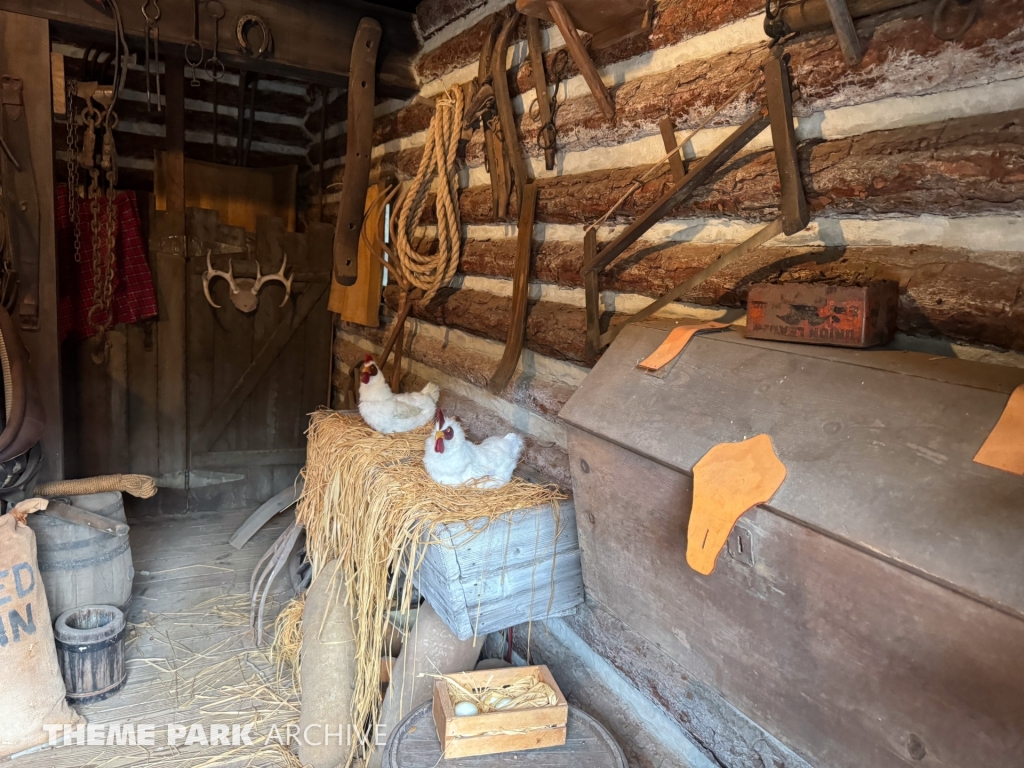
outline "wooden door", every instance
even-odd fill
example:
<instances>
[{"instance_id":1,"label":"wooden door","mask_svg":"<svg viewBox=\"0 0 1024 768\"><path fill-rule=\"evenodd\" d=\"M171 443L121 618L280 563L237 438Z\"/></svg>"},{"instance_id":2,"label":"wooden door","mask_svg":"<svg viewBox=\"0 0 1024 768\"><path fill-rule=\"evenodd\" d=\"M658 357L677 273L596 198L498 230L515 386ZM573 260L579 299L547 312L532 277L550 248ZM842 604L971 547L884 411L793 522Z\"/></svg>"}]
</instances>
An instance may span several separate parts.
<instances>
[{"instance_id":1,"label":"wooden door","mask_svg":"<svg viewBox=\"0 0 1024 768\"><path fill-rule=\"evenodd\" d=\"M191 209L186 213L187 257L186 371L187 495L190 506L243 505L262 502L292 483L304 462L308 414L329 402L332 318L327 308L333 234L329 225L313 225L305 235L286 231L286 221L274 218L259 218L255 235L243 229L220 224L215 211ZM211 298L220 308L210 305L203 292L208 252L214 269L228 271L229 263L235 278L255 278L258 268L263 276L278 271L287 256L286 276L292 277L290 296L285 301L285 286L275 281L262 288L256 310L246 315L231 303L229 281L217 277L209 285Z\"/></svg>"}]
</instances>

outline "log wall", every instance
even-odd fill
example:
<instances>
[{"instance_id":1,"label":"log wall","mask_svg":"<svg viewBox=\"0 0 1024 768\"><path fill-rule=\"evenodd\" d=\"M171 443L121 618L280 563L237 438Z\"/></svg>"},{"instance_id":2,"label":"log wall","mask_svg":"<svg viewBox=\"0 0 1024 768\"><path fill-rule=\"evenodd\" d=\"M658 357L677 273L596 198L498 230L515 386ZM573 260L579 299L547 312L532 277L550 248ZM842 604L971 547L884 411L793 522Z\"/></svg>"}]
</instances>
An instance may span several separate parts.
<instances>
[{"instance_id":1,"label":"log wall","mask_svg":"<svg viewBox=\"0 0 1024 768\"><path fill-rule=\"evenodd\" d=\"M814 218L809 229L791 238L780 237L703 284L664 311L670 316L743 322L748 287L764 279L896 279L901 289L897 346L1021 366L1024 361L1024 0L983 0L979 19L960 41L944 42L932 35L933 1L857 22L866 57L856 69L846 68L834 37L820 33L790 40L802 179ZM472 436L515 428L528 438L524 472L570 487L565 434L556 415L594 363L584 352L585 308L581 275L583 232L665 153L657 123L670 116L680 142L740 88L740 97L683 145L687 159L704 156L764 98L751 86L766 55L762 1L658 0L652 32L595 53L594 59L618 106L613 122L603 120L554 27L543 28L549 82L557 82L558 151L555 171L546 172L530 107L535 99L522 26L507 60L519 134L539 186L525 350L519 371L504 392L493 396L485 387L501 356L511 309L517 211L500 221L493 217L479 131L470 138L460 175L464 248L458 277L428 305L414 307L404 348L409 381L437 380ZM779 179L767 131L601 274L603 321L634 312L713 261L778 213ZM481 44L501 3L490 0L424 0L417 11L424 46L416 66L422 85L418 99L380 102L375 110L375 170L409 180L416 172L432 113L428 101L474 79ZM683 695L666 702L638 659L651 649L633 649L622 628L596 623L586 613L573 622L575 630L659 706L669 709L703 746L710 725L690 725ZM386 289L380 328L336 324L335 386L340 391L366 351L379 351L397 305L397 288ZM329 219L337 205L346 137L343 106L328 108L323 195L311 184ZM643 187L597 232L607 242L672 183L667 169ZM720 766L764 765L754 736L729 746L728 759L715 747L706 750ZM719 711L723 703L689 699L691 706ZM775 765L803 765L792 754Z\"/></svg>"}]
</instances>

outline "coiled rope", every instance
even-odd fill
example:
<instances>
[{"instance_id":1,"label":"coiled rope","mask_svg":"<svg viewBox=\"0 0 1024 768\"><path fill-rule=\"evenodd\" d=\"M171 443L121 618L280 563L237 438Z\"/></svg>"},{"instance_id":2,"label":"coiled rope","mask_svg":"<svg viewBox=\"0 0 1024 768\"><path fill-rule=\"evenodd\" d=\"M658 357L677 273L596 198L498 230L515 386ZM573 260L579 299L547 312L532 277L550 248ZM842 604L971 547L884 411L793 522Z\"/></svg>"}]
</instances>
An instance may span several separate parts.
<instances>
[{"instance_id":1,"label":"coiled rope","mask_svg":"<svg viewBox=\"0 0 1024 768\"><path fill-rule=\"evenodd\" d=\"M402 272L410 285L423 291L422 302L426 303L455 276L461 256L461 223L458 205L458 177L456 159L462 128L466 97L459 85L437 99L435 114L429 127L424 150L416 176L395 202L395 251ZM413 244L413 238L422 239L417 232L431 192L435 186L436 179L437 253L421 253Z\"/></svg>"},{"instance_id":2,"label":"coiled rope","mask_svg":"<svg viewBox=\"0 0 1024 768\"><path fill-rule=\"evenodd\" d=\"M139 498L151 498L157 491L155 480L151 476L134 474L118 474L73 480L54 481L37 485L33 493L38 496L60 496L83 495L114 491L121 491Z\"/></svg>"}]
</instances>

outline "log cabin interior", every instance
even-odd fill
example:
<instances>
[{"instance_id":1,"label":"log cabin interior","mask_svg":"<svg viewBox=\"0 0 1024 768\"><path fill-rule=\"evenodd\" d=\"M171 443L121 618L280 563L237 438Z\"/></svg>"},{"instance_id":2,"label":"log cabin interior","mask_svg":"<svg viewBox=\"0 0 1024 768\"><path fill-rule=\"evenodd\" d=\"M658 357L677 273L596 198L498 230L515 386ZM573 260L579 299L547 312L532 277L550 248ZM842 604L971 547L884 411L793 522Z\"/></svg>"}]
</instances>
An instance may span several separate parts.
<instances>
[{"instance_id":1,"label":"log cabin interior","mask_svg":"<svg viewBox=\"0 0 1024 768\"><path fill-rule=\"evenodd\" d=\"M95 0L0 0L0 422L0 760L18 768L166 767L403 768L530 766L589 768L1022 768L1024 754L1024 0Z\"/></svg>"}]
</instances>

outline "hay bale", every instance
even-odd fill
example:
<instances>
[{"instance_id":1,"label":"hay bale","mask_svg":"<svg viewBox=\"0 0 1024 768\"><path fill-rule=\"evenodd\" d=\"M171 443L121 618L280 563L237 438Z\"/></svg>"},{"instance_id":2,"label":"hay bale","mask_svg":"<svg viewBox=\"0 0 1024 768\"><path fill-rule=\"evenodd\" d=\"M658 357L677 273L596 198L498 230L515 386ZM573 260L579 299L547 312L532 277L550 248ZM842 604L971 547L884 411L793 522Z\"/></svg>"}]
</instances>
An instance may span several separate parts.
<instances>
[{"instance_id":1,"label":"hay bale","mask_svg":"<svg viewBox=\"0 0 1024 768\"><path fill-rule=\"evenodd\" d=\"M391 682L381 710L378 735L379 741L383 742L405 717L421 704L431 699L435 678L428 675L448 674L473 670L482 649L471 640L459 640L430 605L424 602L419 609L415 627L408 637L401 654L394 665ZM383 748L377 747L367 762L367 768L381 768Z\"/></svg>"},{"instance_id":2,"label":"hay bale","mask_svg":"<svg viewBox=\"0 0 1024 768\"><path fill-rule=\"evenodd\" d=\"M327 564L310 586L306 598L302 621L302 640L300 660L301 700L299 758L303 764L317 768L334 768L347 762L351 750L347 737L357 672L356 648L350 610L345 603L344 571L336 560ZM330 725L332 739L325 743L323 725ZM343 734L340 739L334 735L339 729Z\"/></svg>"}]
</instances>

